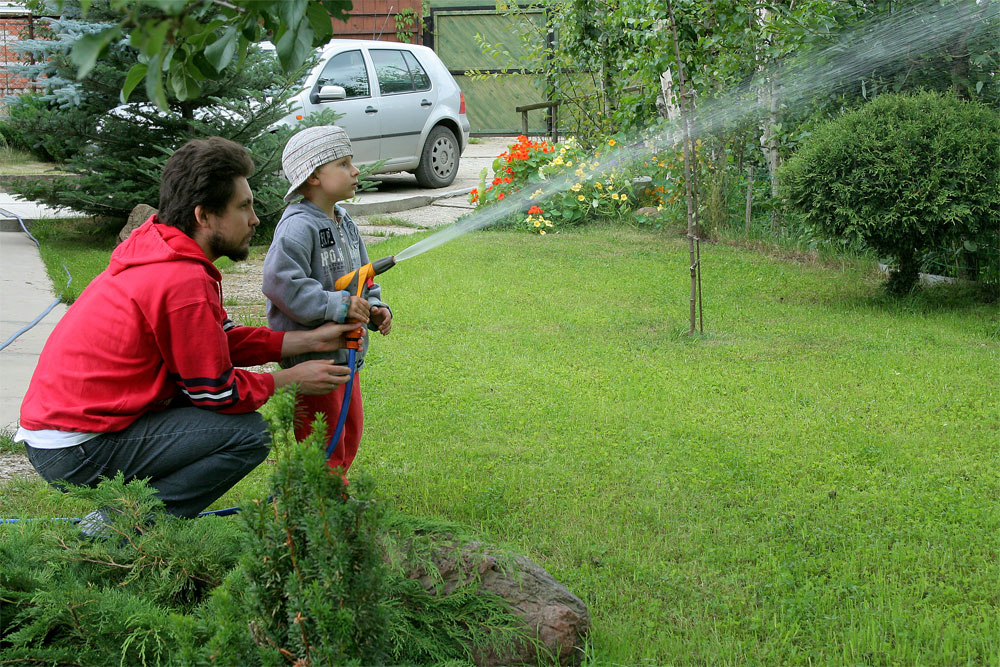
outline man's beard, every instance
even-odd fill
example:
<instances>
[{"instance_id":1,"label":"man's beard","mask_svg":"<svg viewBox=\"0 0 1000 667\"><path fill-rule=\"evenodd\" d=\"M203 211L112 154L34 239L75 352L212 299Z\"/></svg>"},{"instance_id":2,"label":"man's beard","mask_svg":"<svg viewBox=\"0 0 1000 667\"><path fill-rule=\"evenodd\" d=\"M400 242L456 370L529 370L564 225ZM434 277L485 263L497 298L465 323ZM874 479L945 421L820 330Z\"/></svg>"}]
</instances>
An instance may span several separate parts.
<instances>
[{"instance_id":1,"label":"man's beard","mask_svg":"<svg viewBox=\"0 0 1000 667\"><path fill-rule=\"evenodd\" d=\"M242 243L236 244L226 239L222 234L215 232L210 238L209 243L211 252L217 257L224 256L235 262L246 260L249 254L249 239Z\"/></svg>"}]
</instances>

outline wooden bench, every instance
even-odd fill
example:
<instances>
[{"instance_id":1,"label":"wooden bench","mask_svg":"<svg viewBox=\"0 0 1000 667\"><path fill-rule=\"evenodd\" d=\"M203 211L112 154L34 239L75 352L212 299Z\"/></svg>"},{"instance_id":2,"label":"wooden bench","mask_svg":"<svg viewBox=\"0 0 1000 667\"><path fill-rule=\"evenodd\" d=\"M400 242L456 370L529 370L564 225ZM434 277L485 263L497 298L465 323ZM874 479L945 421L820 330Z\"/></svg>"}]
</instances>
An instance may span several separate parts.
<instances>
[{"instance_id":1,"label":"wooden bench","mask_svg":"<svg viewBox=\"0 0 1000 667\"><path fill-rule=\"evenodd\" d=\"M559 134L558 129L558 122L557 111L561 101L549 101L519 106L515 107L515 111L521 114L522 126L522 134L528 136L528 112L533 110L542 109L551 109L550 136L552 143L557 143Z\"/></svg>"}]
</instances>

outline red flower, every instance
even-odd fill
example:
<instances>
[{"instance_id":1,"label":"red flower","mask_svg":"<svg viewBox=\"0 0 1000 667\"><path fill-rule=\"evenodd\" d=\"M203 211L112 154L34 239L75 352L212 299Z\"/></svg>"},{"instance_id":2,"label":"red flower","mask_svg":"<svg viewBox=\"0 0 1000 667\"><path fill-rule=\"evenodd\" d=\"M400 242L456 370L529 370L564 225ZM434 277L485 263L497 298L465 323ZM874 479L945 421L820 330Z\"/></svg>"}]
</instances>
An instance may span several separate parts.
<instances>
[{"instance_id":1,"label":"red flower","mask_svg":"<svg viewBox=\"0 0 1000 667\"><path fill-rule=\"evenodd\" d=\"M543 210L539 208L536 204L528 210L528 214L531 215L535 215L542 214Z\"/></svg>"},{"instance_id":2,"label":"red flower","mask_svg":"<svg viewBox=\"0 0 1000 667\"><path fill-rule=\"evenodd\" d=\"M498 177L492 181L493 185L498 185L501 183L501 179Z\"/></svg>"},{"instance_id":3,"label":"red flower","mask_svg":"<svg viewBox=\"0 0 1000 667\"><path fill-rule=\"evenodd\" d=\"M525 135L520 135L517 137L517 141L521 143L525 143L529 140L528 139Z\"/></svg>"},{"instance_id":4,"label":"red flower","mask_svg":"<svg viewBox=\"0 0 1000 667\"><path fill-rule=\"evenodd\" d=\"M497 194L497 201L501 201L505 196L506 195L502 192L501 192Z\"/></svg>"},{"instance_id":5,"label":"red flower","mask_svg":"<svg viewBox=\"0 0 1000 667\"><path fill-rule=\"evenodd\" d=\"M502 180L503 183L509 183L513 182L513 179L509 177L504 177Z\"/></svg>"}]
</instances>

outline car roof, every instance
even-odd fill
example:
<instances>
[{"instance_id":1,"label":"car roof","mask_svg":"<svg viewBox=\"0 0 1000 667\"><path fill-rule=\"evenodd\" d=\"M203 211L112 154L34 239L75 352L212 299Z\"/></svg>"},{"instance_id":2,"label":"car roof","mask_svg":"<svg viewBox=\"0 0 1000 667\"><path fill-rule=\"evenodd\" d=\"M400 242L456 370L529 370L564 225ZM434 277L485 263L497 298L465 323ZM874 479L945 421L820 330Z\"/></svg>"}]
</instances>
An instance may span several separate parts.
<instances>
[{"instance_id":1,"label":"car roof","mask_svg":"<svg viewBox=\"0 0 1000 667\"><path fill-rule=\"evenodd\" d=\"M422 45L378 40L340 39L332 39L322 49L323 54L334 51L338 51L346 47L364 47L369 49L376 48L393 48L412 51L425 51L434 52L428 47Z\"/></svg>"}]
</instances>

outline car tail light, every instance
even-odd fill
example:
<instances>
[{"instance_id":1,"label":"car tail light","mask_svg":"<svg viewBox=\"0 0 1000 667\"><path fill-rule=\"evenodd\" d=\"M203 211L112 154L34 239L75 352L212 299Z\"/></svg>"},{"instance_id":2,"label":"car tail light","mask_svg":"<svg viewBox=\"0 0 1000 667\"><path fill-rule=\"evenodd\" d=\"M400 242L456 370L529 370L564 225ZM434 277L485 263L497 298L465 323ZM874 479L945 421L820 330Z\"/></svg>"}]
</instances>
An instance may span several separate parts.
<instances>
[{"instance_id":1,"label":"car tail light","mask_svg":"<svg viewBox=\"0 0 1000 667\"><path fill-rule=\"evenodd\" d=\"M466 102L464 94L460 92L460 107L459 114L466 114Z\"/></svg>"}]
</instances>

